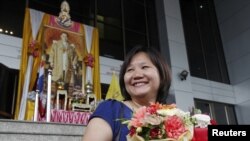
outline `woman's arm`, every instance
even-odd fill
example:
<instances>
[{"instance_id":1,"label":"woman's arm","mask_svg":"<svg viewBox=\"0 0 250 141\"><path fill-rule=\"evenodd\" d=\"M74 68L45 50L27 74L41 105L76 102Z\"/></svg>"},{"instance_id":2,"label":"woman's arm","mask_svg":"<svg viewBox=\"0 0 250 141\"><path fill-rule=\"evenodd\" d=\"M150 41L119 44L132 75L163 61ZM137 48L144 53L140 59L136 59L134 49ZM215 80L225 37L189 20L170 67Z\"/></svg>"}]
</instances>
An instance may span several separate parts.
<instances>
[{"instance_id":1,"label":"woman's arm","mask_svg":"<svg viewBox=\"0 0 250 141\"><path fill-rule=\"evenodd\" d=\"M112 141L112 136L113 136L111 127L110 126L106 121L100 118L96 117L92 119L91 119L88 124L86 129L85 130L83 137L83 141Z\"/></svg>"}]
</instances>

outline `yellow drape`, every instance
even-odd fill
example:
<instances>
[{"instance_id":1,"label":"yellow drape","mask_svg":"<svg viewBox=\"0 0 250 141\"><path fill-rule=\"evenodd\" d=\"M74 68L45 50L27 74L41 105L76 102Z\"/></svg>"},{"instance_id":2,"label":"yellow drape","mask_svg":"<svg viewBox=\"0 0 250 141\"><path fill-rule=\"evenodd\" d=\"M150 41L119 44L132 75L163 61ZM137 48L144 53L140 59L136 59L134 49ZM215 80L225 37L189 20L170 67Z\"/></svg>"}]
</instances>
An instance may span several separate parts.
<instances>
[{"instance_id":1,"label":"yellow drape","mask_svg":"<svg viewBox=\"0 0 250 141\"><path fill-rule=\"evenodd\" d=\"M98 29L96 28L93 29L91 48L90 52L94 57L94 66L92 72L93 72L92 75L93 81L94 93L98 101L99 100L101 99L101 89L100 74L100 70L99 53L99 36ZM87 83L85 77L86 79L86 66L87 65L83 64L85 69L83 69L83 83L85 84ZM86 43L86 38L84 32L85 34L85 30L84 26L81 26L81 33L83 34L84 38L83 37L83 42ZM85 48L83 59L87 54L88 52L86 46Z\"/></svg>"},{"instance_id":2,"label":"yellow drape","mask_svg":"<svg viewBox=\"0 0 250 141\"><path fill-rule=\"evenodd\" d=\"M91 54L94 54L94 64L92 76L93 80L94 92L98 101L99 100L101 99L101 92L100 75L100 71L99 54L99 38L98 29L96 28L94 28L93 31L92 46L91 50Z\"/></svg>"},{"instance_id":3,"label":"yellow drape","mask_svg":"<svg viewBox=\"0 0 250 141\"><path fill-rule=\"evenodd\" d=\"M34 86L36 82L37 73L41 59L42 49L42 27L43 25L48 23L49 19L49 17L46 13L44 16L40 27L36 39L33 39L32 34L30 15L30 10L31 9L27 8L25 10L25 16L23 30L23 36L22 49L22 53L20 63L19 79L18 88L17 98L16 102L15 113L15 119L18 119L20 104L22 96L23 86L24 88L25 75L27 68L29 55L28 54L28 47L29 43L33 40L36 40L38 44L39 56L33 58L32 70L31 71L32 73L30 78L31 78L29 86L29 91L31 91ZM33 117L33 111L35 110L29 110L33 108L34 108L32 103L31 101L27 101L25 117L25 120L31 120Z\"/></svg>"},{"instance_id":4,"label":"yellow drape","mask_svg":"<svg viewBox=\"0 0 250 141\"><path fill-rule=\"evenodd\" d=\"M33 119L34 111L35 107L34 109L35 103L33 101L29 101L28 99L27 103L25 115L25 120L32 120Z\"/></svg>"}]
</instances>

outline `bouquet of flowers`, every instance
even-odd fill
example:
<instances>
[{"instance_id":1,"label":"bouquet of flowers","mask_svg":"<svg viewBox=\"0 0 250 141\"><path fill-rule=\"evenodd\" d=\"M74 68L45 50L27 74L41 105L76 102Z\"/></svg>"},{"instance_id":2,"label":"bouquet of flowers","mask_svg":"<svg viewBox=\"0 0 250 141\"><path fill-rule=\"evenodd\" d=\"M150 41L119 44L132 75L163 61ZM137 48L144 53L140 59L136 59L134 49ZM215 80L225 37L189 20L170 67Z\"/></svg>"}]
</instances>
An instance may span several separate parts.
<instances>
[{"instance_id":1,"label":"bouquet of flowers","mask_svg":"<svg viewBox=\"0 0 250 141\"><path fill-rule=\"evenodd\" d=\"M158 140L179 141L188 141L192 140L193 136L194 126L195 120L191 117L189 112L185 112L177 108L175 104L167 105L160 104L158 103L154 103L147 107L142 107L135 112L132 117L131 120L127 120L123 121L123 123L128 125L129 130L129 134L127 136L127 140L130 141L144 141L155 140L160 141Z\"/></svg>"}]
</instances>

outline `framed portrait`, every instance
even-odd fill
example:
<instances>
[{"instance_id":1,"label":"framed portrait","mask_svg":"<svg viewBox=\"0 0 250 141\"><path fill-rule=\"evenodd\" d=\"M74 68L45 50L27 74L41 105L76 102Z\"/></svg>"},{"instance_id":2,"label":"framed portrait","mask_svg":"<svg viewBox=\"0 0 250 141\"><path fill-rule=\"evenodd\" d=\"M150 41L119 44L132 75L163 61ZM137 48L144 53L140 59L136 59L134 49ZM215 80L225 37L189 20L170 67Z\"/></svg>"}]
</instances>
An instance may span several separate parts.
<instances>
[{"instance_id":1,"label":"framed portrait","mask_svg":"<svg viewBox=\"0 0 250 141\"><path fill-rule=\"evenodd\" d=\"M77 33L62 29L54 27L48 26L44 26L43 33L43 57L45 61L45 69L44 92L48 93L47 92L47 81L48 69L52 69L51 84L51 94L55 96L58 89L67 90L68 96L71 96L78 93L78 94L82 93L82 88L83 88L82 84L83 80L83 57L85 49L84 44L84 39L82 34Z\"/></svg>"}]
</instances>

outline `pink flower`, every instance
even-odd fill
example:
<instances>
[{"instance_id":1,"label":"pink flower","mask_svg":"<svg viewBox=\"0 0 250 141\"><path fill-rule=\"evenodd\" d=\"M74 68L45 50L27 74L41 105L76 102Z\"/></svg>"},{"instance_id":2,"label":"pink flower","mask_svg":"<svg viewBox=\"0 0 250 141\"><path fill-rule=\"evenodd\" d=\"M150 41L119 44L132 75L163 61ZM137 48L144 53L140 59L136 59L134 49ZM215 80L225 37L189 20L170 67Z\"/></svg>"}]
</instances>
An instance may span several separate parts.
<instances>
[{"instance_id":1,"label":"pink flower","mask_svg":"<svg viewBox=\"0 0 250 141\"><path fill-rule=\"evenodd\" d=\"M136 127L141 127L142 126L144 122L144 118L146 117L146 112L147 108L145 107L141 107L143 108L138 109L131 120L130 124L128 125Z\"/></svg>"},{"instance_id":2,"label":"pink flower","mask_svg":"<svg viewBox=\"0 0 250 141\"><path fill-rule=\"evenodd\" d=\"M144 105L144 107L142 107L136 111L135 115L134 113L134 118L141 119L143 119L144 118L146 114L147 109Z\"/></svg>"},{"instance_id":3,"label":"pink flower","mask_svg":"<svg viewBox=\"0 0 250 141\"><path fill-rule=\"evenodd\" d=\"M183 122L181 118L175 115L174 116L168 117L166 119L164 123L165 127L165 131L166 131L168 137L171 138L178 139L180 135L182 135L186 130Z\"/></svg>"},{"instance_id":4,"label":"pink flower","mask_svg":"<svg viewBox=\"0 0 250 141\"><path fill-rule=\"evenodd\" d=\"M151 114L156 114L157 110L161 108L161 104L157 103L154 104L153 102L148 108L147 106L147 112Z\"/></svg>"}]
</instances>

